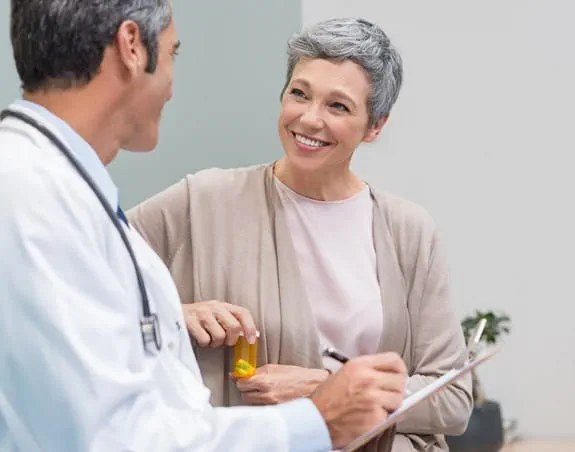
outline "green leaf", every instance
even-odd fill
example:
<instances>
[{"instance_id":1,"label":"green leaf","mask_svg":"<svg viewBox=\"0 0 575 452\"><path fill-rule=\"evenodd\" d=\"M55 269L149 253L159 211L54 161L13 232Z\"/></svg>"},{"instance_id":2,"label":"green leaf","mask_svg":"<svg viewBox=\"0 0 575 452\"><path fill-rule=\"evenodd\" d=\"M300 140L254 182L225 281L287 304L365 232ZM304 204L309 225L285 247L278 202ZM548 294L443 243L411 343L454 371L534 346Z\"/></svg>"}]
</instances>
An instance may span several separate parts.
<instances>
[{"instance_id":1,"label":"green leaf","mask_svg":"<svg viewBox=\"0 0 575 452\"><path fill-rule=\"evenodd\" d=\"M479 321L484 317L487 321L486 326L482 336L482 340L490 344L496 344L502 335L510 333L510 328L509 324L511 320L509 316L505 314L498 315L492 311L483 312L479 310L476 310L474 315L466 316L461 322L461 324L466 342L467 341L473 329Z\"/></svg>"}]
</instances>

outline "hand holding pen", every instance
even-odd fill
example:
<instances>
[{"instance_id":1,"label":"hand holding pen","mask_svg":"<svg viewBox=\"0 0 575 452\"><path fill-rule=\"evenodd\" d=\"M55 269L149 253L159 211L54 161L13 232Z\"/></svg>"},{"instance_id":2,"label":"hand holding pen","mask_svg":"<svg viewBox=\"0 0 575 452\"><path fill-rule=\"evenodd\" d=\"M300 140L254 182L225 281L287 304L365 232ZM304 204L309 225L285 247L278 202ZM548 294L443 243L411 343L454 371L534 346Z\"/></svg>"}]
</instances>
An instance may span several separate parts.
<instances>
[{"instance_id":1,"label":"hand holding pen","mask_svg":"<svg viewBox=\"0 0 575 452\"><path fill-rule=\"evenodd\" d=\"M322 355L330 357L343 364L347 363L351 359L347 355L333 347L326 346L322 346ZM410 392L406 387L405 392L405 397L411 396L411 390Z\"/></svg>"},{"instance_id":2,"label":"hand holding pen","mask_svg":"<svg viewBox=\"0 0 575 452\"><path fill-rule=\"evenodd\" d=\"M487 323L487 319L482 318L477 324L470 334L467 345L466 354L466 360L469 361L474 359L479 350L481 343L481 339ZM321 351L322 356L328 356L343 364L347 363L350 358L340 351L333 347L322 345ZM405 393L405 397L411 396L411 392L406 387Z\"/></svg>"}]
</instances>

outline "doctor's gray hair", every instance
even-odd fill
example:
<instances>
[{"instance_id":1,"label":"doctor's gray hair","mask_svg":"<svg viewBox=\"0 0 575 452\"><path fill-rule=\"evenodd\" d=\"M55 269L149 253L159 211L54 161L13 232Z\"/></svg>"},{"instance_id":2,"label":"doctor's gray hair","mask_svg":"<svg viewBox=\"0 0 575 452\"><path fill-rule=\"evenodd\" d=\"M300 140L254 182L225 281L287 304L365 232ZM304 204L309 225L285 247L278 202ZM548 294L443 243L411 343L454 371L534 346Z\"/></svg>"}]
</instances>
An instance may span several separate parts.
<instances>
[{"instance_id":1,"label":"doctor's gray hair","mask_svg":"<svg viewBox=\"0 0 575 452\"><path fill-rule=\"evenodd\" d=\"M65 89L86 84L97 74L102 62L105 49L112 44L121 23L128 20L136 22L140 29L140 33L148 54L147 72L151 73L155 71L158 59L159 35L171 22L172 12L169 0L11 0L11 38L16 66L24 90L32 92L37 90L50 88Z\"/></svg>"},{"instance_id":2,"label":"doctor's gray hair","mask_svg":"<svg viewBox=\"0 0 575 452\"><path fill-rule=\"evenodd\" d=\"M318 58L339 61L351 60L363 68L371 81L371 88L368 100L368 112L371 126L375 125L378 121L389 114L398 97L402 82L402 61L400 55L391 44L390 40L380 27L363 19L357 18L338 18L324 21L306 28L288 41L288 65L286 82L282 91L283 95L292 77L294 69L301 58Z\"/></svg>"}]
</instances>

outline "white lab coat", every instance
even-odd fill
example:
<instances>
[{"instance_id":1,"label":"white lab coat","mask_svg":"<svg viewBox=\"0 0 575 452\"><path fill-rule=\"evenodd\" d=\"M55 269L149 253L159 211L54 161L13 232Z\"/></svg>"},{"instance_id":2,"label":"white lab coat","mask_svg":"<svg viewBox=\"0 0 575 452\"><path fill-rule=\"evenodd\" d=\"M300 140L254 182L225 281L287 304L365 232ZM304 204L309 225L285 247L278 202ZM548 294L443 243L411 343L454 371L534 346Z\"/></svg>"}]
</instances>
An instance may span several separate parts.
<instances>
[{"instance_id":1,"label":"white lab coat","mask_svg":"<svg viewBox=\"0 0 575 452\"><path fill-rule=\"evenodd\" d=\"M203 384L186 329L177 292L167 269L134 229L125 228L137 256L147 287L152 309L160 318L163 348L155 355L144 350L140 331L141 301L132 264L118 233L91 190L52 143L33 128L16 119L8 118L0 124L0 319L0 451L159 451L304 451L329 450L330 444L326 427L312 403L305 399L276 407L212 408L209 403L209 392ZM116 188L91 148L69 128L40 107L22 104L11 105L43 122L68 143L115 209L118 201Z\"/></svg>"}]
</instances>

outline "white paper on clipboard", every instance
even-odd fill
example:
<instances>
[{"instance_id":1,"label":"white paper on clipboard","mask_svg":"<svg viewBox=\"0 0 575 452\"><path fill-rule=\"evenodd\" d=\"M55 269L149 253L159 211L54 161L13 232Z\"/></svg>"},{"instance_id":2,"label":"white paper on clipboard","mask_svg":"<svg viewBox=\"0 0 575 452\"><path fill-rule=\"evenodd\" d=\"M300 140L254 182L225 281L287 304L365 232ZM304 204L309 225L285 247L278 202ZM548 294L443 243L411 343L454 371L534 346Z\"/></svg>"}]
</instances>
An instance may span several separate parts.
<instances>
[{"instance_id":1,"label":"white paper on clipboard","mask_svg":"<svg viewBox=\"0 0 575 452\"><path fill-rule=\"evenodd\" d=\"M451 370L433 382L406 398L398 409L394 412L390 414L386 420L377 425L367 432L354 440L338 452L351 452L355 450L383 432L396 423L401 420L402 416L412 408L435 393L441 390L448 384L469 372L474 368L492 357L501 350L500 346L490 348L477 355L472 361L468 361L462 368Z\"/></svg>"}]
</instances>

